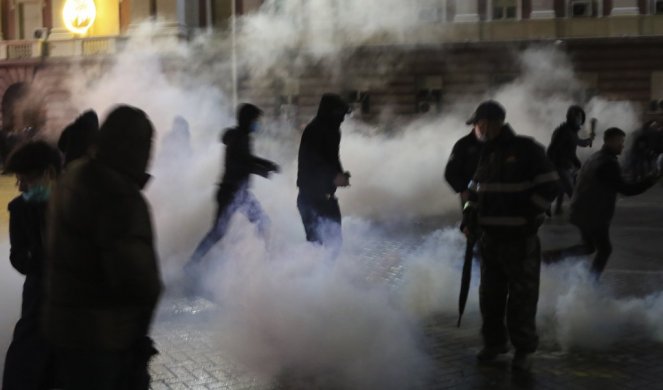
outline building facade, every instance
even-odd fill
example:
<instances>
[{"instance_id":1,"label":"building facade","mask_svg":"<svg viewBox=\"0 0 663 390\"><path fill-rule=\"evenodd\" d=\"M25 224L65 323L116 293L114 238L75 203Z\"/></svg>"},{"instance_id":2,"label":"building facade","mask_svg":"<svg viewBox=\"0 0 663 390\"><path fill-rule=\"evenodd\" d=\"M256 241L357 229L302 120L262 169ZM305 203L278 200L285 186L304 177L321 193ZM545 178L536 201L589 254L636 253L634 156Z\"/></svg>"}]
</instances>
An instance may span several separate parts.
<instances>
[{"instance_id":1,"label":"building facade","mask_svg":"<svg viewBox=\"0 0 663 390\"><path fill-rule=\"evenodd\" d=\"M386 110L405 116L443 109L446 104L462 96L481 93L518 76L513 53L535 43L555 43L569 54L574 66L590 92L616 99L629 100L640 104L646 117L663 114L663 0L417 0L420 11L415 34L396 43L384 38L349 49L341 68L352 70L341 79L314 68L285 77L255 81L249 73L238 76L240 97L250 98L277 115L284 115L298 122L307 120L314 111L319 95L328 90L340 92L353 102L368 121ZM7 134L30 128L60 128L76 115L67 105L67 89L60 81L70 65L98 64L119 51L134 27L146 20L154 20L166 36L187 40L202 32L227 31L233 13L240 15L254 11L262 5L264 0L0 0L0 88L2 133ZM371 65L377 55L384 56L384 47L399 65L377 83L371 81L376 75ZM92 22L88 15L80 12L67 20L62 13L70 6L84 7L92 2L97 11ZM85 29L72 32L71 23ZM341 7L344 1L329 0ZM285 0L273 0L276 7Z\"/></svg>"}]
</instances>

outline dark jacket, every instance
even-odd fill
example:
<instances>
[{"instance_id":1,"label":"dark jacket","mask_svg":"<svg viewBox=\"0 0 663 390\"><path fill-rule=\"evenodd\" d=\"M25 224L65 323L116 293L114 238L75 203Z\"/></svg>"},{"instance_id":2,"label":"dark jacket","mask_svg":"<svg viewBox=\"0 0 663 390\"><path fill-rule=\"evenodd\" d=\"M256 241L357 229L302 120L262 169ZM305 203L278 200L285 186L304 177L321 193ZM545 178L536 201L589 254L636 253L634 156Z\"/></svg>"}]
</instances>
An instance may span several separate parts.
<instances>
[{"instance_id":1,"label":"dark jacket","mask_svg":"<svg viewBox=\"0 0 663 390\"><path fill-rule=\"evenodd\" d=\"M322 97L316 117L307 125L302 135L298 156L298 170L297 185L302 192L315 195L335 193L336 189L333 181L337 175L344 172L339 156L339 150L341 137L340 126L348 109L348 105L335 95L327 94Z\"/></svg>"},{"instance_id":2,"label":"dark jacket","mask_svg":"<svg viewBox=\"0 0 663 390\"><path fill-rule=\"evenodd\" d=\"M604 147L600 151L593 154L586 162L579 174L575 190L570 207L570 221L575 225L588 228L609 226L614 213L618 193L629 196L640 194L652 186L656 179L652 177L636 183L628 183L624 181L619 163L616 155Z\"/></svg>"},{"instance_id":3,"label":"dark jacket","mask_svg":"<svg viewBox=\"0 0 663 390\"><path fill-rule=\"evenodd\" d=\"M226 145L225 158L225 169L221 185L233 188L240 188L248 183L250 174L256 174L264 177L268 176L270 172L276 169L276 165L271 161L257 157L252 154L252 146L248 126L227 129L222 137L222 142Z\"/></svg>"},{"instance_id":4,"label":"dark jacket","mask_svg":"<svg viewBox=\"0 0 663 390\"><path fill-rule=\"evenodd\" d=\"M20 273L26 276L24 285L21 318L31 317L38 318L41 306L43 291L44 243L46 206L46 202L27 202L22 196L18 196L8 204L9 215L10 261L13 267Z\"/></svg>"},{"instance_id":5,"label":"dark jacket","mask_svg":"<svg viewBox=\"0 0 663 390\"><path fill-rule=\"evenodd\" d=\"M484 143L478 140L472 130L469 134L463 137L455 143L445 169L445 179L457 194L467 190L468 185L472 178L476 170Z\"/></svg>"},{"instance_id":6,"label":"dark jacket","mask_svg":"<svg viewBox=\"0 0 663 390\"><path fill-rule=\"evenodd\" d=\"M90 110L85 112L63 130L58 141L58 148L64 155L65 159L64 164L65 166L77 159L84 156L94 143L99 127L98 118L95 111Z\"/></svg>"},{"instance_id":7,"label":"dark jacket","mask_svg":"<svg viewBox=\"0 0 663 390\"><path fill-rule=\"evenodd\" d=\"M505 125L497 139L486 142L474 177L469 187L471 201L476 202L479 224L485 233L510 238L535 233L544 219L544 213L558 192L558 176L554 168L545 155L543 147L529 137L517 136L509 126Z\"/></svg>"},{"instance_id":8,"label":"dark jacket","mask_svg":"<svg viewBox=\"0 0 663 390\"><path fill-rule=\"evenodd\" d=\"M579 169L581 165L576 153L577 146L584 147L591 146L593 140L589 139L580 139L578 135L580 128L568 122L565 122L556 128L552 135L551 142L547 150L547 155L550 160L558 170L564 170L574 168Z\"/></svg>"},{"instance_id":9,"label":"dark jacket","mask_svg":"<svg viewBox=\"0 0 663 390\"><path fill-rule=\"evenodd\" d=\"M73 163L61 178L50 202L48 235L49 258L47 265L47 290L44 320L46 337L55 345L61 347L106 350L127 350L146 337L162 286L160 280L149 209L140 191L147 179L146 170L152 136L151 124L142 111L124 106L112 112L100 130L97 157L85 157Z\"/></svg>"}]
</instances>

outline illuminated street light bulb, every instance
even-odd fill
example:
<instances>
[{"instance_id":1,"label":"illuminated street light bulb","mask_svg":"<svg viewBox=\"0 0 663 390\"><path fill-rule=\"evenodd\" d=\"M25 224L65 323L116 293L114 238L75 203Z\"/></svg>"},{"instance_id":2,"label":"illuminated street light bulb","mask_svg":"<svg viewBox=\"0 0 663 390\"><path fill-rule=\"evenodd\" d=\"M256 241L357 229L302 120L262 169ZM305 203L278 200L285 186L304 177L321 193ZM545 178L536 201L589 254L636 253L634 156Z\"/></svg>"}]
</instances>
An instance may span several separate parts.
<instances>
[{"instance_id":1,"label":"illuminated street light bulb","mask_svg":"<svg viewBox=\"0 0 663 390\"><path fill-rule=\"evenodd\" d=\"M66 28L76 34L85 34L95 21L96 15L96 7L93 0L67 0L63 9L63 17Z\"/></svg>"}]
</instances>

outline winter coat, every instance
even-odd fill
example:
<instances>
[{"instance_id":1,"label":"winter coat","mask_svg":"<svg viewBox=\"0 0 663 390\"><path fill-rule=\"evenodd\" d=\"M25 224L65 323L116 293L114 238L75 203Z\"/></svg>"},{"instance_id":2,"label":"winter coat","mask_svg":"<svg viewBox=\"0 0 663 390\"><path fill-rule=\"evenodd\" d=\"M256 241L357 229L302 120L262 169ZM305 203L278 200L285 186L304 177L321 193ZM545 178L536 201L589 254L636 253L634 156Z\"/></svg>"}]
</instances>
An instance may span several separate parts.
<instances>
[{"instance_id":1,"label":"winter coat","mask_svg":"<svg viewBox=\"0 0 663 390\"><path fill-rule=\"evenodd\" d=\"M23 292L22 308L21 317L37 317L41 309L43 290L44 242L46 207L46 202L29 202L19 195L8 204L9 218L10 250L10 261L13 267L20 273L26 276Z\"/></svg>"},{"instance_id":2,"label":"winter coat","mask_svg":"<svg viewBox=\"0 0 663 390\"><path fill-rule=\"evenodd\" d=\"M468 185L472 178L478 165L480 156L484 143L478 140L473 131L463 137L455 143L445 169L445 179L451 186L455 192L460 193L467 190Z\"/></svg>"},{"instance_id":3,"label":"winter coat","mask_svg":"<svg viewBox=\"0 0 663 390\"><path fill-rule=\"evenodd\" d=\"M302 192L318 195L335 193L336 189L334 182L336 176L344 172L339 156L339 150L341 137L340 126L343 120L343 114L348 111L348 105L335 95L328 94L323 96L316 116L306 127L302 135L298 156L298 170L297 185Z\"/></svg>"},{"instance_id":4,"label":"winter coat","mask_svg":"<svg viewBox=\"0 0 663 390\"><path fill-rule=\"evenodd\" d=\"M85 157L73 162L60 180L50 202L48 231L47 292L44 312L44 327L47 338L58 347L104 350L125 350L131 348L148 334L149 326L162 288L158 267L149 208L140 191L149 177L145 172L149 156L153 129L142 111L124 106L111 113L99 132L97 157Z\"/></svg>"},{"instance_id":5,"label":"winter coat","mask_svg":"<svg viewBox=\"0 0 663 390\"><path fill-rule=\"evenodd\" d=\"M614 214L618 193L629 196L640 194L652 186L655 182L654 177L633 183L624 182L617 156L605 147L593 154L585 163L579 174L575 191L570 204L570 221L575 225L587 228L608 227Z\"/></svg>"},{"instance_id":6,"label":"winter coat","mask_svg":"<svg viewBox=\"0 0 663 390\"><path fill-rule=\"evenodd\" d=\"M509 126L505 125L497 138L486 142L475 174L470 186L470 201L476 203L479 224L485 233L506 238L536 233L544 218L544 213L558 193L558 176L554 168L545 155L543 148L529 137L517 136Z\"/></svg>"}]
</instances>

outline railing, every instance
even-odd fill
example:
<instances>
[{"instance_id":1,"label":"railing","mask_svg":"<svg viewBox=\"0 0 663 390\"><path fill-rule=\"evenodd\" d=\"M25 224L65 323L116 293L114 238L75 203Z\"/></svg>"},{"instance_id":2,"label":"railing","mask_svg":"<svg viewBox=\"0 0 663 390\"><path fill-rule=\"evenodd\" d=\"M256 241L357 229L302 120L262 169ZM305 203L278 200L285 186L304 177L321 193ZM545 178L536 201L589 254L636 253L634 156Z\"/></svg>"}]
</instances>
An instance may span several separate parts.
<instances>
[{"instance_id":1,"label":"railing","mask_svg":"<svg viewBox=\"0 0 663 390\"><path fill-rule=\"evenodd\" d=\"M22 59L37 58L43 55L43 42L39 41L0 41L0 59L15 60Z\"/></svg>"}]
</instances>

